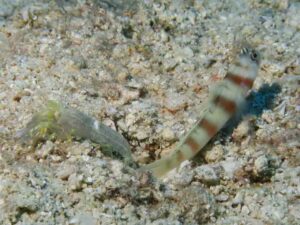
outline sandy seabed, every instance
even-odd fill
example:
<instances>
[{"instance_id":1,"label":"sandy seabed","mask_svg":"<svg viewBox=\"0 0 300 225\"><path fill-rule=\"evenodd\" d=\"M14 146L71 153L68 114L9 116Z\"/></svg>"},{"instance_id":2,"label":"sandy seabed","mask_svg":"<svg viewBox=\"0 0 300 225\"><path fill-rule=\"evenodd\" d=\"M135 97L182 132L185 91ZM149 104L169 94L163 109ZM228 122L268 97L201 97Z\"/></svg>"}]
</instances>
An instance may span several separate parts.
<instances>
[{"instance_id":1,"label":"sandy seabed","mask_svg":"<svg viewBox=\"0 0 300 225\"><path fill-rule=\"evenodd\" d=\"M300 224L300 64L300 2L295 0L188 1L84 0L72 1L0 0L0 225L51 224L164 224ZM171 151L180 137L191 128L199 116L210 89L224 76L233 57L238 40L245 40L253 45L263 57L259 73L241 116L220 132L194 161L185 162L163 179L157 180L147 173L141 174L119 161L103 155L100 147L88 141L63 140L48 140L34 147L20 145L15 141L16 132L25 127L33 115L46 105L47 100L54 100L75 108L92 116L123 135L131 145L133 158L140 164L149 163Z\"/></svg>"}]
</instances>

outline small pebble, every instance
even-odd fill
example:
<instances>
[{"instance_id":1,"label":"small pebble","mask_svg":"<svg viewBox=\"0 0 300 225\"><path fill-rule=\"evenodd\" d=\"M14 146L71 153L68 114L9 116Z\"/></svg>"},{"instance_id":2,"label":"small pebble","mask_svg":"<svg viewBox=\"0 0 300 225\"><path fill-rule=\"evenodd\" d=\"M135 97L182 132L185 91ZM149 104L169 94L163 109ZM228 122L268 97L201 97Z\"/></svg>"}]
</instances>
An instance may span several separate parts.
<instances>
[{"instance_id":1,"label":"small pebble","mask_svg":"<svg viewBox=\"0 0 300 225\"><path fill-rule=\"evenodd\" d=\"M223 146L219 145L214 146L212 149L208 150L210 151L205 152L205 156L204 156L206 161L209 163L213 163L218 162L221 160L222 160L224 153Z\"/></svg>"},{"instance_id":2,"label":"small pebble","mask_svg":"<svg viewBox=\"0 0 300 225\"><path fill-rule=\"evenodd\" d=\"M264 155L263 155L259 157L255 160L254 165L254 172L258 175L262 175L268 171L269 167L269 162L268 158Z\"/></svg>"},{"instance_id":3,"label":"small pebble","mask_svg":"<svg viewBox=\"0 0 300 225\"><path fill-rule=\"evenodd\" d=\"M248 207L244 205L243 207L242 205L241 212L242 214L247 215L251 212L250 211Z\"/></svg>"},{"instance_id":4,"label":"small pebble","mask_svg":"<svg viewBox=\"0 0 300 225\"><path fill-rule=\"evenodd\" d=\"M68 181L69 186L72 191L79 191L82 189L83 181L82 183L83 179L83 175L79 175L75 173L74 173L69 176Z\"/></svg>"},{"instance_id":5,"label":"small pebble","mask_svg":"<svg viewBox=\"0 0 300 225\"><path fill-rule=\"evenodd\" d=\"M67 180L71 174L73 174L76 170L76 169L75 165L66 165L65 163L62 167L58 168L58 172L56 174L57 177L63 180Z\"/></svg>"},{"instance_id":6,"label":"small pebble","mask_svg":"<svg viewBox=\"0 0 300 225\"><path fill-rule=\"evenodd\" d=\"M232 206L235 207L238 205L242 205L244 201L243 198L244 200L244 193L240 191L236 194L236 195L232 201Z\"/></svg>"},{"instance_id":7,"label":"small pebble","mask_svg":"<svg viewBox=\"0 0 300 225\"><path fill-rule=\"evenodd\" d=\"M40 157L38 158L44 159L48 157L51 153L54 150L55 146L53 142L48 140L45 144L43 144L40 150L38 150L36 154Z\"/></svg>"},{"instance_id":8,"label":"small pebble","mask_svg":"<svg viewBox=\"0 0 300 225\"><path fill-rule=\"evenodd\" d=\"M229 197L228 195L224 194L219 194L221 195L217 195L215 198L217 202L224 202L228 201Z\"/></svg>"},{"instance_id":9,"label":"small pebble","mask_svg":"<svg viewBox=\"0 0 300 225\"><path fill-rule=\"evenodd\" d=\"M214 168L210 165L202 165L204 166L197 167L195 170L195 179L196 179L205 184L210 185L215 185L219 183L220 182L220 178L216 170L216 168Z\"/></svg>"},{"instance_id":10,"label":"small pebble","mask_svg":"<svg viewBox=\"0 0 300 225\"><path fill-rule=\"evenodd\" d=\"M82 212L81 214L77 215L69 220L69 224L72 225L95 225L100 224L96 221L98 220L91 215L87 213Z\"/></svg>"},{"instance_id":11,"label":"small pebble","mask_svg":"<svg viewBox=\"0 0 300 225\"><path fill-rule=\"evenodd\" d=\"M234 130L233 135L232 134L234 140L237 141L241 142L243 138L247 137L248 136L249 136L251 129L251 128L250 124L248 120L244 120L244 121L240 123L236 129Z\"/></svg>"},{"instance_id":12,"label":"small pebble","mask_svg":"<svg viewBox=\"0 0 300 225\"><path fill-rule=\"evenodd\" d=\"M166 141L171 141L175 140L175 135L172 129L168 127L166 128L164 128L162 132L162 138Z\"/></svg>"}]
</instances>

